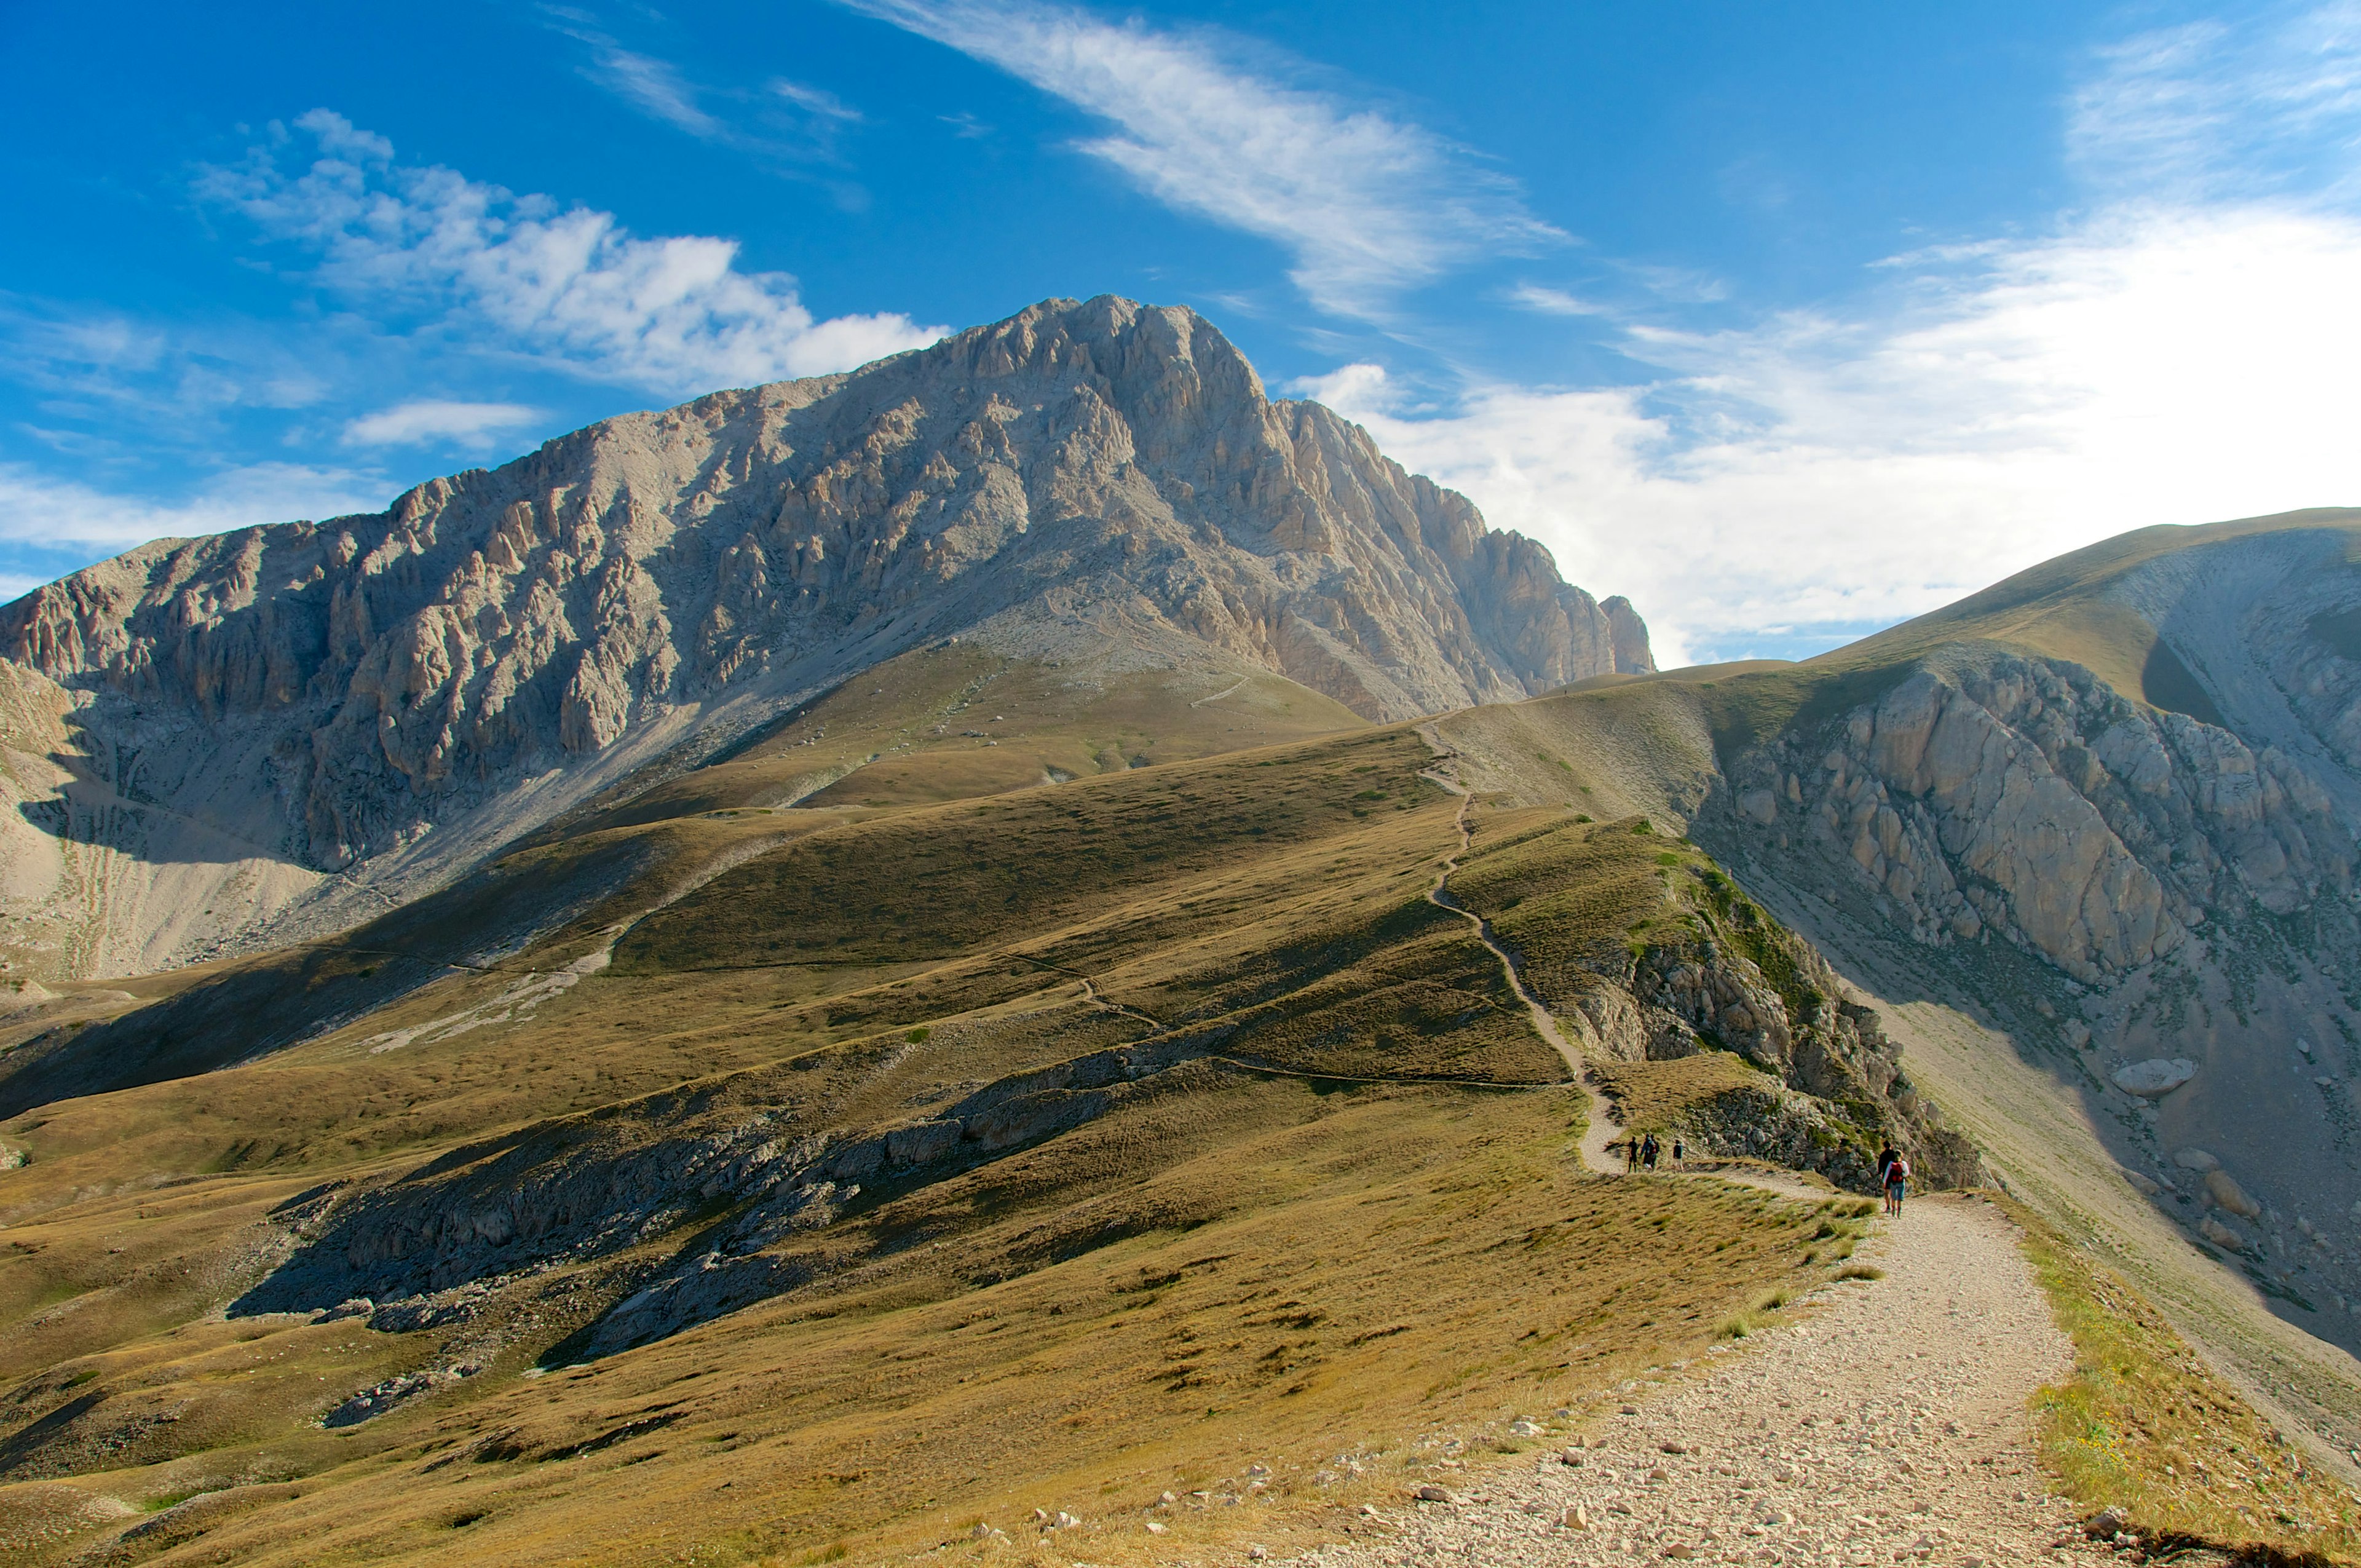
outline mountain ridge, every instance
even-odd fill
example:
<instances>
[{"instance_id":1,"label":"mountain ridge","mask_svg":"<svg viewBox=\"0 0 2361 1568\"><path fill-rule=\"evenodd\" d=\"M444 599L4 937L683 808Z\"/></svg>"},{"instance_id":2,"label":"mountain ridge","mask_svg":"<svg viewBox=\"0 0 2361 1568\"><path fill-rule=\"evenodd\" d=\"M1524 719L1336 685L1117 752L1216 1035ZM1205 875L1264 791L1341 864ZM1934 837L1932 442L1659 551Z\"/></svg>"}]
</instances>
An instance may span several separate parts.
<instances>
[{"instance_id":1,"label":"mountain ridge","mask_svg":"<svg viewBox=\"0 0 2361 1568\"><path fill-rule=\"evenodd\" d=\"M252 1508L209 1546L256 1561L312 1561L324 1530L377 1555L433 1555L451 1536L518 1561L577 1554L585 1519L626 1533L688 1495L729 1498L774 1554L906 1555L984 1497L1104 1496L1073 1475L1170 1456L1176 1497L1252 1446L1283 1465L1430 1441L1451 1409L1517 1435L1519 1411L1613 1408L1642 1370L1707 1353L1717 1331L1843 1277L1866 1201L1783 1198L1696 1170L1604 1176L1579 1160L1615 1126L1684 1144L1690 1161L1761 1161L1861 1190L1889 1139L1929 1185L1993 1181L2158 1304L2262 1416L2205 1435L2208 1468L2275 1422L2334 1475L2354 1441L2352 1127L2355 921L2349 821L2302 786L2361 697L2361 648L2341 638L2361 575L2333 569L2336 531L2300 525L2215 540L2042 599L1812 661L1589 679L1537 697L1383 724L1148 618L1011 620L929 639L693 755L675 744L447 886L344 933L214 965L25 992L0 1022L0 1305L8 1314L0 1510L74 1491L136 1508L214 1489ZM2063 648L2136 676L2162 648L2241 725L2243 669L2291 700L2318 755L2125 695ZM987 1469L932 1439L986 1409L1043 1411ZM2319 1520L2234 1516L2227 1540L2327 1538ZM773 1433L842 1429L842 1445L786 1459ZM878 1404L870 1369L892 1364L916 1402ZM1111 1391L1076 1425L1076 1376ZM1058 1338L1015 1353L1017 1320ZM782 1366L851 1368L841 1387Z\"/></svg>"},{"instance_id":2,"label":"mountain ridge","mask_svg":"<svg viewBox=\"0 0 2361 1568\"><path fill-rule=\"evenodd\" d=\"M1271 671L1378 721L1529 694L1596 674L1652 669L1644 624L1628 604L1565 585L1543 546L1487 527L1472 504L1387 460L1366 433L1316 404L1269 400L1246 358L1195 313L1104 297L1043 304L851 372L708 395L674 409L601 420L505 466L426 481L378 513L148 544L34 591L0 611L0 649L22 694L8 783L21 816L59 843L16 858L103 860L15 910L51 927L13 959L36 974L124 973L334 928L444 883L523 832L677 747L708 753L860 670L944 636L981 637L1009 651L1104 664Z\"/></svg>"}]
</instances>

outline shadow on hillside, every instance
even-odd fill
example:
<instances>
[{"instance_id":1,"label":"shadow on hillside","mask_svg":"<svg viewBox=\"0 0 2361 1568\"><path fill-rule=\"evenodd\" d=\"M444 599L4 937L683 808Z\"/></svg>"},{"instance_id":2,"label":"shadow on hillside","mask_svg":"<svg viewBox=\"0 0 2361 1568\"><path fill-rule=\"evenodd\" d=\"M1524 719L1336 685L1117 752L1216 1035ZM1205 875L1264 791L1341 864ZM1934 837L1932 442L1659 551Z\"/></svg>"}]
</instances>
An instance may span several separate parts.
<instances>
[{"instance_id":1,"label":"shadow on hillside","mask_svg":"<svg viewBox=\"0 0 2361 1568\"><path fill-rule=\"evenodd\" d=\"M647 871L659 850L638 841L622 850L572 857L529 857L501 862L335 938L225 963L169 996L103 1022L60 1025L0 1056L0 1120L59 1101L168 1081L254 1060L354 1023L441 978L498 967L492 954L517 949L530 934L560 932Z\"/></svg>"}]
</instances>

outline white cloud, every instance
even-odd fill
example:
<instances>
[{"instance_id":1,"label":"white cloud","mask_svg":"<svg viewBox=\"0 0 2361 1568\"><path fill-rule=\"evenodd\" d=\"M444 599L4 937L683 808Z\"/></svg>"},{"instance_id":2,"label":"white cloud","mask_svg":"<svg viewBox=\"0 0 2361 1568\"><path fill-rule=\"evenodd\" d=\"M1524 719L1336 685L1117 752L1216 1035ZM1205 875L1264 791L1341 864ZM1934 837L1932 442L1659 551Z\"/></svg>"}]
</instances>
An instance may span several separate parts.
<instances>
[{"instance_id":1,"label":"white cloud","mask_svg":"<svg viewBox=\"0 0 2361 1568\"><path fill-rule=\"evenodd\" d=\"M153 444L162 424L177 426L235 408L295 410L319 403L327 394L322 334L308 331L300 344L245 329L236 323L173 323L137 320L109 311L9 299L0 304L0 374L41 394L44 407L63 416L139 421L141 443Z\"/></svg>"},{"instance_id":2,"label":"white cloud","mask_svg":"<svg viewBox=\"0 0 2361 1568\"><path fill-rule=\"evenodd\" d=\"M314 138L320 157L291 175L263 151L238 168L208 170L200 192L247 215L269 236L309 246L319 254L318 282L363 308L421 310L450 328L583 376L675 395L846 368L937 340L946 329L919 326L899 313L815 319L786 274L740 271L735 241L708 236L634 237L609 214L473 181L446 168L396 164L390 144L322 109L296 122Z\"/></svg>"},{"instance_id":3,"label":"white cloud","mask_svg":"<svg viewBox=\"0 0 2361 1568\"><path fill-rule=\"evenodd\" d=\"M798 173L800 165L840 163L836 145L842 131L864 123L862 113L826 90L782 77L771 79L762 90L697 84L675 62L629 48L600 28L595 17L575 8L544 5L552 29L584 45L588 55L579 74L642 114L707 143L747 153L775 173ZM840 183L832 186L840 205L858 206L867 198L855 187Z\"/></svg>"},{"instance_id":4,"label":"white cloud","mask_svg":"<svg viewBox=\"0 0 2361 1568\"><path fill-rule=\"evenodd\" d=\"M2332 4L2268 14L2241 27L2213 19L2139 34L2102 53L2102 67L2073 95L2068 128L2068 153L2082 175L2102 188L2154 198L2252 200L2273 191L2353 191L2356 171L2350 155L2361 132L2361 0L2333 0ZM2323 147L2339 148L2346 156L2322 162Z\"/></svg>"},{"instance_id":5,"label":"white cloud","mask_svg":"<svg viewBox=\"0 0 2361 1568\"><path fill-rule=\"evenodd\" d=\"M1082 10L1039 0L841 0L842 4L993 64L1117 126L1119 132L1079 144L1163 203L1275 242L1292 257L1291 279L1319 307L1343 315L1383 317L1391 296L1483 257L1528 253L1565 237L1529 214L1514 183L1428 129L1318 90L1279 82L1226 60L1216 36L1107 22Z\"/></svg>"},{"instance_id":6,"label":"white cloud","mask_svg":"<svg viewBox=\"0 0 2361 1568\"><path fill-rule=\"evenodd\" d=\"M703 139L720 140L728 137L728 126L699 106L697 91L672 63L626 48L598 26L592 15L572 7L544 5L550 28L586 46L589 60L580 68L581 75L648 115ZM391 149L389 144L379 157L390 159Z\"/></svg>"},{"instance_id":7,"label":"white cloud","mask_svg":"<svg viewBox=\"0 0 2361 1568\"><path fill-rule=\"evenodd\" d=\"M697 104L695 92L673 65L664 60L620 48L610 39L578 33L573 35L590 45L592 63L584 73L652 116L702 138L719 138L725 134L725 125Z\"/></svg>"},{"instance_id":8,"label":"white cloud","mask_svg":"<svg viewBox=\"0 0 2361 1568\"><path fill-rule=\"evenodd\" d=\"M484 447L500 433L533 423L545 417L542 411L516 403L418 400L401 403L350 422L344 432L345 444L359 445L397 445L445 440L466 447Z\"/></svg>"},{"instance_id":9,"label":"white cloud","mask_svg":"<svg viewBox=\"0 0 2361 1568\"><path fill-rule=\"evenodd\" d=\"M1542 539L1585 587L1632 595L1672 658L1741 654L1766 627L1852 630L1921 612L2055 554L2138 526L2206 521L2318 505L2361 504L2361 443L2354 440L2350 367L2361 360L2361 224L2336 215L2242 209L2120 214L2055 239L2006 251L1964 279L1916 274L1905 307L1881 319L1848 322L1805 314L1712 336L1634 334L1629 348L1676 372L1655 387L1602 391L1485 386L1444 413L1420 407L1374 367L1353 367L1301 389L1363 423L1402 462L1472 496L1492 521Z\"/></svg>"},{"instance_id":10,"label":"white cloud","mask_svg":"<svg viewBox=\"0 0 2361 1568\"><path fill-rule=\"evenodd\" d=\"M168 502L109 493L78 482L58 479L16 464L0 464L0 543L55 550L117 551L158 538L192 537L270 521L331 517L381 510L387 501L380 484L363 473L289 464L258 464L218 475L184 499Z\"/></svg>"},{"instance_id":11,"label":"white cloud","mask_svg":"<svg viewBox=\"0 0 2361 1568\"><path fill-rule=\"evenodd\" d=\"M782 78L772 80L768 89L775 96L807 113L822 118L857 124L863 120L862 114L824 90Z\"/></svg>"},{"instance_id":12,"label":"white cloud","mask_svg":"<svg viewBox=\"0 0 2361 1568\"><path fill-rule=\"evenodd\" d=\"M1563 290L1524 282L1508 292L1508 302L1524 309L1545 314L1573 317L1604 315L1609 313L1607 307L1589 302Z\"/></svg>"},{"instance_id":13,"label":"white cloud","mask_svg":"<svg viewBox=\"0 0 2361 1568\"><path fill-rule=\"evenodd\" d=\"M1650 385L1600 390L1475 383L1438 408L1372 366L1353 366L1301 388L1369 426L1389 453L1475 498L1491 521L1546 542L1575 581L1633 596L1670 658L1738 656L1771 641L1817 647L1935 607L2042 559L2132 528L2361 503L2361 440L2355 439L2351 367L2361 361L2361 218L2342 197L2355 190L2355 19L2361 8L2341 3L2247 34L2213 27L2152 35L2109 52L2070 107L2070 147L2104 176L2098 203L2040 237L1967 240L1888 259L1863 297L1715 333L1629 324L1612 345L1664 374ZM2243 157L2290 172L2261 198L2225 196Z\"/></svg>"}]
</instances>

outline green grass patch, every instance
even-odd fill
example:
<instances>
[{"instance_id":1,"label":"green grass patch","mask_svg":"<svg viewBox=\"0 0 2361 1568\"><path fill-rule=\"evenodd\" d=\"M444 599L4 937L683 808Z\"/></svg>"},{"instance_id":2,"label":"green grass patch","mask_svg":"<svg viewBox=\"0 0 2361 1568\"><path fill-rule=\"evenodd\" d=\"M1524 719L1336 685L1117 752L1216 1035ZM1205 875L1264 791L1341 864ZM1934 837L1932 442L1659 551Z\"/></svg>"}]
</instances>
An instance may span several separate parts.
<instances>
[{"instance_id":1,"label":"green grass patch","mask_svg":"<svg viewBox=\"0 0 2361 1568\"><path fill-rule=\"evenodd\" d=\"M2351 1495L2312 1469L2304 1455L2218 1379L2148 1301L2019 1204L2001 1201L2026 1232L2025 1248L2075 1350L2075 1369L2063 1382L2039 1389L2032 1403L2041 1453L2064 1493L2092 1513L2110 1506L2124 1508L2135 1531L2154 1542L2206 1542L2257 1560L2331 1563L2361 1561L2361 1515Z\"/></svg>"}]
</instances>

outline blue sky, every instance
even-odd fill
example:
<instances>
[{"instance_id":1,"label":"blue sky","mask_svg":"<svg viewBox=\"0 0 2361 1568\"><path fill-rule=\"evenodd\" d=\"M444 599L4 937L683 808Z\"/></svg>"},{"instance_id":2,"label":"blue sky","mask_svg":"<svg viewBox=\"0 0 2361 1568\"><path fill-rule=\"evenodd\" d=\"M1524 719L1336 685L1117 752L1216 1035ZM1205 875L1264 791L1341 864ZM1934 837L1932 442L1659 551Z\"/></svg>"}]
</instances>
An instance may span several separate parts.
<instances>
[{"instance_id":1,"label":"blue sky","mask_svg":"<svg viewBox=\"0 0 2361 1568\"><path fill-rule=\"evenodd\" d=\"M1389 450L1551 545L1571 579L1635 598L1674 658L1809 653L2121 528L2360 501L2361 5L1773 4L1071 6L1021 0L712 0L697 6L495 4L0 9L0 593L153 537L377 507L420 477L510 456L591 419L708 389L845 367L1053 295L1113 291L1203 310L1247 350L1275 391L1317 396L1370 426Z\"/></svg>"}]
</instances>

